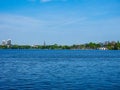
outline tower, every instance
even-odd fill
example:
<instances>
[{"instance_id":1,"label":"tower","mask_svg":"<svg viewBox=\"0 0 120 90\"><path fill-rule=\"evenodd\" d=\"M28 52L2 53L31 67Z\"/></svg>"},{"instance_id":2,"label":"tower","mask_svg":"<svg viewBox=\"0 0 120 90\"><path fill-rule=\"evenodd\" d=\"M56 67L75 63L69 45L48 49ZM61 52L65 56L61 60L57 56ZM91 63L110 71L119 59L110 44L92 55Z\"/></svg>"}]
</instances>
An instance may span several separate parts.
<instances>
[{"instance_id":1,"label":"tower","mask_svg":"<svg viewBox=\"0 0 120 90\"><path fill-rule=\"evenodd\" d=\"M43 45L46 46L46 43L45 40Z\"/></svg>"}]
</instances>

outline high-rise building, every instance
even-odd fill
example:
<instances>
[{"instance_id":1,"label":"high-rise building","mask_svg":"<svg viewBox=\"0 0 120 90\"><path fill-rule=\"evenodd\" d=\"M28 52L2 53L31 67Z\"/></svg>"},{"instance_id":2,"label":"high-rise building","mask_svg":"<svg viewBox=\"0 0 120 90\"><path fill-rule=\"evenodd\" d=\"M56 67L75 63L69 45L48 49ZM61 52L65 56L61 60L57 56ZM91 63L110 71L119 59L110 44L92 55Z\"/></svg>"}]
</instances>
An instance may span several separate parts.
<instances>
[{"instance_id":1,"label":"high-rise building","mask_svg":"<svg viewBox=\"0 0 120 90\"><path fill-rule=\"evenodd\" d=\"M10 46L11 44L11 39L8 39L6 43L6 44Z\"/></svg>"},{"instance_id":2,"label":"high-rise building","mask_svg":"<svg viewBox=\"0 0 120 90\"><path fill-rule=\"evenodd\" d=\"M44 46L46 46L46 42L44 40Z\"/></svg>"},{"instance_id":3,"label":"high-rise building","mask_svg":"<svg viewBox=\"0 0 120 90\"><path fill-rule=\"evenodd\" d=\"M3 40L2 42L2 46L3 45L11 46L12 44L11 43L11 39L6 40L8 41Z\"/></svg>"},{"instance_id":4,"label":"high-rise building","mask_svg":"<svg viewBox=\"0 0 120 90\"><path fill-rule=\"evenodd\" d=\"M2 42L2 45L6 45L6 41L4 39Z\"/></svg>"}]
</instances>

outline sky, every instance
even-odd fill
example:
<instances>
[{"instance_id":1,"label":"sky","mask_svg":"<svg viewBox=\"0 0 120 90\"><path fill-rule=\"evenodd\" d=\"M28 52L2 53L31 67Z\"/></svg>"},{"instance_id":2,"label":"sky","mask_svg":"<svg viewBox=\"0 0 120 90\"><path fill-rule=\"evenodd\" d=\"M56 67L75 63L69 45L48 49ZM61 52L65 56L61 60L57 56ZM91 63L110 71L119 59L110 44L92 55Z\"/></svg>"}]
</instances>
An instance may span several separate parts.
<instances>
[{"instance_id":1,"label":"sky","mask_svg":"<svg viewBox=\"0 0 120 90\"><path fill-rule=\"evenodd\" d=\"M0 40L1 44L3 39L4 40L11 39L13 44L21 44L38 45L42 45L45 40L46 44L54 44L56 43L60 45L64 45L81 44L91 42L97 42L112 41L116 41L120 40L120 0L0 0Z\"/></svg>"}]
</instances>

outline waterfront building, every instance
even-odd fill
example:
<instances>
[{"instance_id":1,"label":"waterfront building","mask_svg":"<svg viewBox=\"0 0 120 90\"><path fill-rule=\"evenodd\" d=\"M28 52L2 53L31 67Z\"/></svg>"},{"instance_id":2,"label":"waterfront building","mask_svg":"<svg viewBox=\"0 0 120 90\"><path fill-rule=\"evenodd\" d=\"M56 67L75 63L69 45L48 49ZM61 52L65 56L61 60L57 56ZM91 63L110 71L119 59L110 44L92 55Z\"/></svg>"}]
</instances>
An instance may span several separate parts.
<instances>
[{"instance_id":1,"label":"waterfront building","mask_svg":"<svg viewBox=\"0 0 120 90\"><path fill-rule=\"evenodd\" d=\"M11 39L8 39L6 43L6 44L10 46L11 44Z\"/></svg>"},{"instance_id":2,"label":"waterfront building","mask_svg":"<svg viewBox=\"0 0 120 90\"><path fill-rule=\"evenodd\" d=\"M99 50L109 50L105 47L100 47Z\"/></svg>"},{"instance_id":3,"label":"waterfront building","mask_svg":"<svg viewBox=\"0 0 120 90\"><path fill-rule=\"evenodd\" d=\"M2 42L2 45L6 45L6 41L4 39Z\"/></svg>"},{"instance_id":4,"label":"waterfront building","mask_svg":"<svg viewBox=\"0 0 120 90\"><path fill-rule=\"evenodd\" d=\"M8 41L3 40L2 43L2 45L7 45L8 47L12 45L11 43L11 39L6 40Z\"/></svg>"}]
</instances>

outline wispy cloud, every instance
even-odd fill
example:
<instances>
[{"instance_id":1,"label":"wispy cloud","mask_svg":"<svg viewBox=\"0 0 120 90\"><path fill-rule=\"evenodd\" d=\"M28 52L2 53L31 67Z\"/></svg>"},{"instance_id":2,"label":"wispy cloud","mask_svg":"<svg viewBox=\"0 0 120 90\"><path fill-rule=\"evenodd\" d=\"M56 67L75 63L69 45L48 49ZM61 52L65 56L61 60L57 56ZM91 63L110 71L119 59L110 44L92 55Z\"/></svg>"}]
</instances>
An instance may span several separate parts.
<instances>
[{"instance_id":1,"label":"wispy cloud","mask_svg":"<svg viewBox=\"0 0 120 90\"><path fill-rule=\"evenodd\" d=\"M68 0L39 0L42 2L46 2L57 1L62 1L63 2Z\"/></svg>"},{"instance_id":2,"label":"wispy cloud","mask_svg":"<svg viewBox=\"0 0 120 90\"><path fill-rule=\"evenodd\" d=\"M44 23L44 21L42 21L29 17L22 16L16 15L5 14L1 14L0 17L0 31L2 29L7 30L5 29L14 30L28 30L35 29L39 27L39 28L42 27L43 27Z\"/></svg>"},{"instance_id":3,"label":"wispy cloud","mask_svg":"<svg viewBox=\"0 0 120 90\"><path fill-rule=\"evenodd\" d=\"M56 20L51 19L49 20L45 20L37 19L29 17L17 15L4 14L0 14L0 30L7 30L8 32L8 30L12 31L10 30L16 31L27 32L31 31L29 32L33 31L31 32L36 31L40 31L45 32L51 30L49 31L54 30L61 28L65 27L63 26L67 27L71 27L69 26L77 24L80 23L78 24L85 22L83 21L87 21L85 20L88 18L84 17L73 19L67 18L69 19L62 19L58 20L54 19Z\"/></svg>"},{"instance_id":4,"label":"wispy cloud","mask_svg":"<svg viewBox=\"0 0 120 90\"><path fill-rule=\"evenodd\" d=\"M27 0L31 2L37 1L35 0Z\"/></svg>"},{"instance_id":5,"label":"wispy cloud","mask_svg":"<svg viewBox=\"0 0 120 90\"><path fill-rule=\"evenodd\" d=\"M86 21L87 19L87 17L80 17L82 18L78 18L73 20L74 19L63 20L59 21L59 23L56 22L54 25L51 25L51 29L55 29L60 28L66 26L70 27L72 25L78 24L79 23L80 24Z\"/></svg>"},{"instance_id":6,"label":"wispy cloud","mask_svg":"<svg viewBox=\"0 0 120 90\"><path fill-rule=\"evenodd\" d=\"M66 0L39 0L39 1L43 3L56 1L68 1ZM38 1L38 0L29 0L27 1L33 2Z\"/></svg>"},{"instance_id":7,"label":"wispy cloud","mask_svg":"<svg viewBox=\"0 0 120 90\"><path fill-rule=\"evenodd\" d=\"M42 2L49 2L54 0L39 0Z\"/></svg>"}]
</instances>

